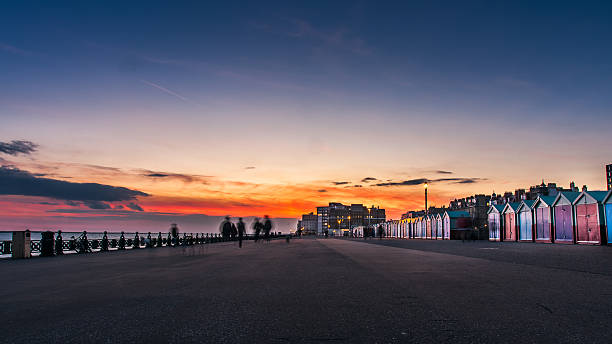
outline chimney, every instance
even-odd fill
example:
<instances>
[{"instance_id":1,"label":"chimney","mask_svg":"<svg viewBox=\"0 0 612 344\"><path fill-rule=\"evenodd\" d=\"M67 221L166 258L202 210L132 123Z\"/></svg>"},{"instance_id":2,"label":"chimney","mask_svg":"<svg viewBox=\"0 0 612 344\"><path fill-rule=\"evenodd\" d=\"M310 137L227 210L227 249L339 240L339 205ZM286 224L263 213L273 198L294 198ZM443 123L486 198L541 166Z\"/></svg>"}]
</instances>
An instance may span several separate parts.
<instances>
[{"instance_id":1,"label":"chimney","mask_svg":"<svg viewBox=\"0 0 612 344\"><path fill-rule=\"evenodd\" d=\"M585 192L587 191L587 186L585 185L582 186L582 191Z\"/></svg>"},{"instance_id":2,"label":"chimney","mask_svg":"<svg viewBox=\"0 0 612 344\"><path fill-rule=\"evenodd\" d=\"M570 191L574 191L576 189L575 184L573 181L570 183Z\"/></svg>"}]
</instances>

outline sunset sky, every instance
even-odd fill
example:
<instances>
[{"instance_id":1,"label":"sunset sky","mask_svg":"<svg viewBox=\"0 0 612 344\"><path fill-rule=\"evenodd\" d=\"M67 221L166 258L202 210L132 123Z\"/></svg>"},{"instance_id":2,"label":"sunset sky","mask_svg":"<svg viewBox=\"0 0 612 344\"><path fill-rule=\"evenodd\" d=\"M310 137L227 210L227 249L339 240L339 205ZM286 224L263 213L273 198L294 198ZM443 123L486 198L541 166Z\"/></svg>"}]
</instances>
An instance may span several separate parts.
<instances>
[{"instance_id":1,"label":"sunset sky","mask_svg":"<svg viewBox=\"0 0 612 344\"><path fill-rule=\"evenodd\" d=\"M165 230L172 221L189 230L213 230L221 216L275 216L280 227L289 226L296 217L330 201L384 206L390 218L423 206L423 180L430 180L430 202L436 205L477 193L504 192L550 180L566 187L572 180L591 189L605 189L604 165L611 163L610 142L612 123L612 6L610 2L510 2L306 1L300 4L285 2L151 2L101 1L50 2L16 1L0 5L0 230L62 228L98 230Z\"/></svg>"}]
</instances>

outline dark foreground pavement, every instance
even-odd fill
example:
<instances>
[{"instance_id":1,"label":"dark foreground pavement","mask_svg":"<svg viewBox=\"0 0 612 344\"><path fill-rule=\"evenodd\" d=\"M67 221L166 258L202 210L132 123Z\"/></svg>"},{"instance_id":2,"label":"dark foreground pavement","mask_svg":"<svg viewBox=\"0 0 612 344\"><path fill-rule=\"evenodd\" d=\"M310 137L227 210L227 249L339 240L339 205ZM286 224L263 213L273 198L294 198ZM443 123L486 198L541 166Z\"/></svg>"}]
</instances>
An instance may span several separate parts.
<instances>
[{"instance_id":1,"label":"dark foreground pavement","mask_svg":"<svg viewBox=\"0 0 612 344\"><path fill-rule=\"evenodd\" d=\"M364 242L332 239L300 239L287 244L283 240L260 245L250 242L242 249L228 243L180 248L162 248L88 255L32 259L28 261L0 261L0 327L0 343L98 342L249 343L319 342L374 343L403 342L454 343L612 343L612 249L603 247L520 244L394 241L388 240Z\"/></svg>"}]
</instances>

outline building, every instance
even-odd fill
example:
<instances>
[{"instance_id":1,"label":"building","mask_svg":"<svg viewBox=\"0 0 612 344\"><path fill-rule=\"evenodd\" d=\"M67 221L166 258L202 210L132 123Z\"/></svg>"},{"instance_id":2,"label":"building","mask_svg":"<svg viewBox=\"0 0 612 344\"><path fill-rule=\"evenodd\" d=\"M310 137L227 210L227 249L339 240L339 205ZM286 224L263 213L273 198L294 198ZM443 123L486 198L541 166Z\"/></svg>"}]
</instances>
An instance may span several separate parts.
<instances>
[{"instance_id":1,"label":"building","mask_svg":"<svg viewBox=\"0 0 612 344\"><path fill-rule=\"evenodd\" d=\"M571 244L575 242L575 236L574 238L575 228L574 220L575 216L574 209L572 204L580 194L579 192L560 192L552 204L554 217L554 230L555 238L554 236L555 243L569 243Z\"/></svg>"},{"instance_id":2,"label":"building","mask_svg":"<svg viewBox=\"0 0 612 344\"><path fill-rule=\"evenodd\" d=\"M352 229L360 226L369 227L386 221L385 209L378 207L367 208L361 204L344 205L340 203L332 202L327 206L317 207L317 232L321 235L327 230L332 235L341 235L350 233Z\"/></svg>"},{"instance_id":3,"label":"building","mask_svg":"<svg viewBox=\"0 0 612 344\"><path fill-rule=\"evenodd\" d=\"M535 242L552 242L553 234L553 208L552 206L557 196L538 196L538 197L532 206L534 221ZM558 196L561 193L557 193Z\"/></svg>"},{"instance_id":4,"label":"building","mask_svg":"<svg viewBox=\"0 0 612 344\"><path fill-rule=\"evenodd\" d=\"M502 212L504 209L504 205L498 204L492 204L488 211L488 218L489 240L492 241L501 241L503 236L501 232L503 227L502 222L503 224L503 219Z\"/></svg>"},{"instance_id":5,"label":"building","mask_svg":"<svg viewBox=\"0 0 612 344\"><path fill-rule=\"evenodd\" d=\"M610 190L606 196L603 201L604 210L605 214L606 231L607 241L608 245L612 244L612 190Z\"/></svg>"},{"instance_id":6,"label":"building","mask_svg":"<svg viewBox=\"0 0 612 344\"><path fill-rule=\"evenodd\" d=\"M606 174L607 186L607 190L611 190L612 188L612 164L608 164L607 166L606 164Z\"/></svg>"},{"instance_id":7,"label":"building","mask_svg":"<svg viewBox=\"0 0 612 344\"><path fill-rule=\"evenodd\" d=\"M298 222L298 229L302 229L304 234L316 235L318 232L318 218L317 214L313 214L313 212L310 212L312 213L302 215L302 219Z\"/></svg>"},{"instance_id":8,"label":"building","mask_svg":"<svg viewBox=\"0 0 612 344\"><path fill-rule=\"evenodd\" d=\"M605 222L603 202L605 200L608 193L607 191L583 191L576 199L573 203L576 219L575 223L576 235L576 243L583 244L606 244L606 239Z\"/></svg>"},{"instance_id":9,"label":"building","mask_svg":"<svg viewBox=\"0 0 612 344\"><path fill-rule=\"evenodd\" d=\"M503 223L503 241L517 241L518 238L517 233L517 211L520 203L516 202L508 202L505 206L502 212L504 218Z\"/></svg>"}]
</instances>

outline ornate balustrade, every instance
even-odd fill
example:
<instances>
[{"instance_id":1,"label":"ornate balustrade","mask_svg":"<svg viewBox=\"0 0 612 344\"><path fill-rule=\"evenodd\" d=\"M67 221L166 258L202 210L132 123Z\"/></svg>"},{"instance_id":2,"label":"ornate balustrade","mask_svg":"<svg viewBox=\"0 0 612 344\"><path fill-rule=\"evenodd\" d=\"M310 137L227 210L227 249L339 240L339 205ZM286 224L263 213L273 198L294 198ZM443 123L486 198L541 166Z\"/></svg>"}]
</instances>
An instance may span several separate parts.
<instances>
[{"instance_id":1,"label":"ornate balustrade","mask_svg":"<svg viewBox=\"0 0 612 344\"><path fill-rule=\"evenodd\" d=\"M61 234L53 235L53 239L47 239L46 245L50 245L51 249L47 246L47 253L42 255L58 255L68 253L104 252L104 251L132 249L198 245L216 243L230 241L236 241L238 238L223 238L220 234L212 233L185 233L181 236L172 237L171 232L163 236L159 232L157 236L153 236L149 233L146 237L135 233L122 234L119 238L110 238L106 237L93 239L83 239L84 232L80 237L67 239L62 238ZM44 250L45 239L39 240L30 240L30 249L32 254L42 254ZM12 241L0 241L0 254L5 255L12 255ZM245 235L242 240L255 240L254 235ZM280 234L272 234L271 238L285 237ZM107 235L102 233L87 233L98 236ZM118 233L111 233L115 237Z\"/></svg>"}]
</instances>

